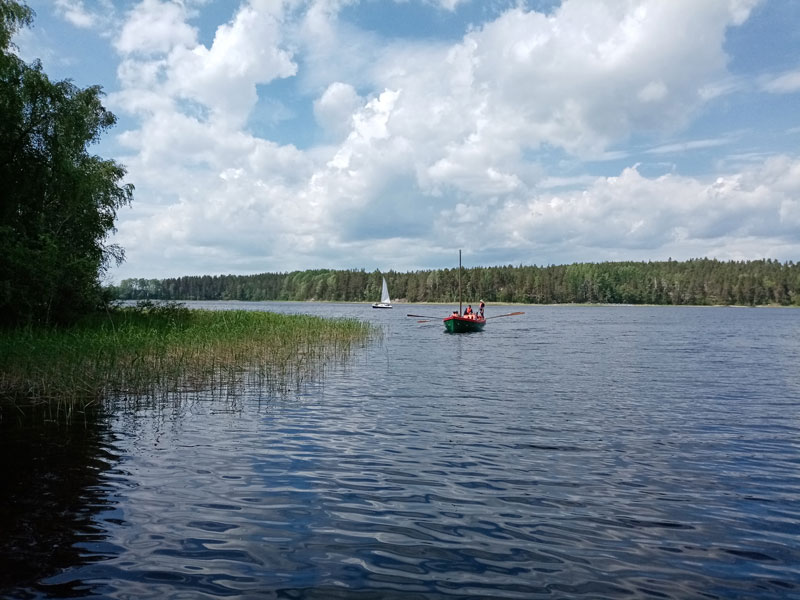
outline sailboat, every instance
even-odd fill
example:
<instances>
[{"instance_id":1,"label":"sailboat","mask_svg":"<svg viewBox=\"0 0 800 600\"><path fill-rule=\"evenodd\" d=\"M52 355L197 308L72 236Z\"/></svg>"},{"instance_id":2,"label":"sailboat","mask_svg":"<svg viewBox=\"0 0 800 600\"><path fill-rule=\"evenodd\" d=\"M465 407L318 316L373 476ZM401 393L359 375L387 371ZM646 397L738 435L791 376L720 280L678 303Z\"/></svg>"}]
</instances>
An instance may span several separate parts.
<instances>
[{"instance_id":1,"label":"sailboat","mask_svg":"<svg viewBox=\"0 0 800 600\"><path fill-rule=\"evenodd\" d=\"M387 308L391 309L392 307L385 277L382 277L382 289L380 302L373 303L372 306L374 308Z\"/></svg>"}]
</instances>

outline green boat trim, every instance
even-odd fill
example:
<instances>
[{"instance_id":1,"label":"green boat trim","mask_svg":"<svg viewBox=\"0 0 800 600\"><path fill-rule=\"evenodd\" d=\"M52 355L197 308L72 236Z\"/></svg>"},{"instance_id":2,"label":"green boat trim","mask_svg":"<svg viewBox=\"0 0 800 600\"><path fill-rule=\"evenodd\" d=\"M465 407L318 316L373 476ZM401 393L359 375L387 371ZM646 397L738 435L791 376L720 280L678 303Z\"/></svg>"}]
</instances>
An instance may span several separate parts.
<instances>
[{"instance_id":1,"label":"green boat trim","mask_svg":"<svg viewBox=\"0 0 800 600\"><path fill-rule=\"evenodd\" d=\"M455 315L451 315L443 320L447 332L452 333L460 333L477 332L482 331L487 319L477 316L479 317L472 318Z\"/></svg>"}]
</instances>

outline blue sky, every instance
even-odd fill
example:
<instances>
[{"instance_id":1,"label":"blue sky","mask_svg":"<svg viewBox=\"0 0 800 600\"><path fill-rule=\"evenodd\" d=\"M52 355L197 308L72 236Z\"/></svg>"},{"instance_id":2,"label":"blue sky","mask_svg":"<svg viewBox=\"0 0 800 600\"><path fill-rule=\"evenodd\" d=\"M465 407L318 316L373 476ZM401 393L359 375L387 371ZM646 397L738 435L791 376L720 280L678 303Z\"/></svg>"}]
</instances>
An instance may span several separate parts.
<instances>
[{"instance_id":1,"label":"blue sky","mask_svg":"<svg viewBox=\"0 0 800 600\"><path fill-rule=\"evenodd\" d=\"M35 25L14 38L23 59L40 59L52 79L72 79L78 86L101 85L118 123L93 150L125 165L136 189L134 203L120 212L114 241L126 248L127 262L109 272L109 280L323 268L357 268L401 271L454 266L460 248L467 266L696 258L800 260L800 2L789 0L584 0L544 1L468 0L35 0Z\"/></svg>"}]
</instances>

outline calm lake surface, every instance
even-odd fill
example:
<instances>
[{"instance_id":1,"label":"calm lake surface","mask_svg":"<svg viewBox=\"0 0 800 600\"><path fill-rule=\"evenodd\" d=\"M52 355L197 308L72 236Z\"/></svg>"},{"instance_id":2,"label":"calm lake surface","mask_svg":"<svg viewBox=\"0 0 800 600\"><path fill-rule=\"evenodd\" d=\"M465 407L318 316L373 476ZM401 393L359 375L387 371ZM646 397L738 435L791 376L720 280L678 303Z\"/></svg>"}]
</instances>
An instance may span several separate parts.
<instances>
[{"instance_id":1,"label":"calm lake surface","mask_svg":"<svg viewBox=\"0 0 800 600\"><path fill-rule=\"evenodd\" d=\"M192 306L355 317L382 325L385 337L326 370L325 378L283 398L248 388L238 398L193 398L147 407L122 406L83 423L2 424L0 513L0 598L177 598L800 598L800 310L657 307L487 306L487 317L523 309L524 315L492 319L480 334L447 335L439 320L420 324L406 313L445 317L453 305L397 305L391 310L373 310L368 305L296 303L186 303Z\"/></svg>"}]
</instances>

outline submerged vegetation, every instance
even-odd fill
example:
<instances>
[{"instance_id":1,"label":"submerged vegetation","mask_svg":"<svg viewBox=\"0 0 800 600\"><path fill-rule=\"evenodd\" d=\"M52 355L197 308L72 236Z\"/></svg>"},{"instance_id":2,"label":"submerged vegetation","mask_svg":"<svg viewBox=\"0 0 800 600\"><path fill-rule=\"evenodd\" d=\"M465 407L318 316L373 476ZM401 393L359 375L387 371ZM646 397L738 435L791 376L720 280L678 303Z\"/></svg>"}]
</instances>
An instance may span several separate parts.
<instances>
[{"instance_id":1,"label":"submerged vegetation","mask_svg":"<svg viewBox=\"0 0 800 600\"><path fill-rule=\"evenodd\" d=\"M346 357L354 346L378 335L374 327L353 319L327 319L304 315L289 315L252 311L213 311L191 310L176 304L158 305L146 302L133 307L111 309L105 314L93 315L72 326L59 328L27 327L4 331L0 337L0 399L17 404L45 403L62 405L69 408L96 403L103 399L162 396L200 391L210 391L227 395L243 384L254 382L270 392L286 392L318 374L326 363Z\"/></svg>"},{"instance_id":2,"label":"submerged vegetation","mask_svg":"<svg viewBox=\"0 0 800 600\"><path fill-rule=\"evenodd\" d=\"M545 266L505 266L465 268L462 273L463 297L491 302L509 302L533 304L578 303L603 303L693 305L800 305L800 263L781 263L775 260L731 261L698 259L683 261L582 263ZM195 276L166 279L127 279L109 291L120 299L157 298L167 300L329 301L372 302L380 297L382 275L386 277L393 299L409 302L457 302L459 286L457 268L402 273L355 270L317 270L249 275Z\"/></svg>"}]
</instances>

